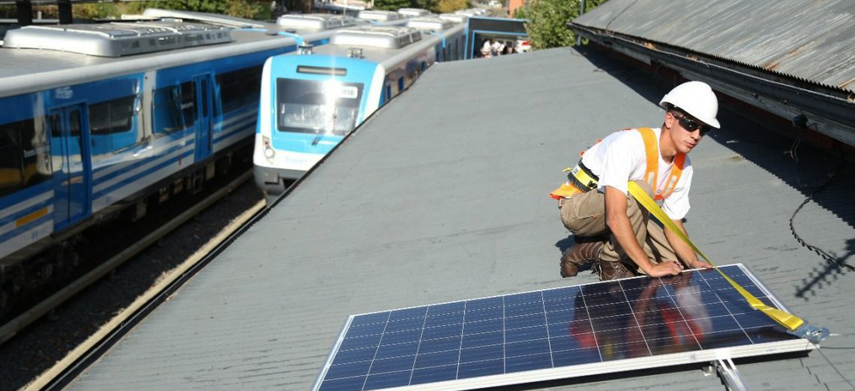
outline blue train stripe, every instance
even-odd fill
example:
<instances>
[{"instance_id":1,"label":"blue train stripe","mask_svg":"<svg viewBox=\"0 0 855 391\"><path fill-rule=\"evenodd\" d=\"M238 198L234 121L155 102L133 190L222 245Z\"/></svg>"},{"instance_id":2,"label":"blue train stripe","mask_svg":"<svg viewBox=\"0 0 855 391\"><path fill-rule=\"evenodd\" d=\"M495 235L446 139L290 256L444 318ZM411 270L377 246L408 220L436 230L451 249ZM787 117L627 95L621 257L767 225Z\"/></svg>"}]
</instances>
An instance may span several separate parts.
<instances>
[{"instance_id":1,"label":"blue train stripe","mask_svg":"<svg viewBox=\"0 0 855 391\"><path fill-rule=\"evenodd\" d=\"M19 229L0 236L0 257L4 257L15 252L40 239L49 236L53 229L53 225L52 212Z\"/></svg>"},{"instance_id":2,"label":"blue train stripe","mask_svg":"<svg viewBox=\"0 0 855 391\"><path fill-rule=\"evenodd\" d=\"M194 150L191 145L190 148L186 148L174 152L165 158L158 159L157 164L146 167L141 167L140 169L130 173L127 177L120 181L112 183L101 191L93 192L93 198L100 198L120 188L131 185L134 185L137 179L143 178L147 175L173 163L188 159L188 163L193 163L192 158L194 155ZM142 190L141 186L138 190Z\"/></svg>"},{"instance_id":3,"label":"blue train stripe","mask_svg":"<svg viewBox=\"0 0 855 391\"><path fill-rule=\"evenodd\" d=\"M51 201L54 195L53 189L47 191L41 190L45 192L40 194L30 195L28 193L27 197L21 197L20 202L13 199L7 200L9 206L1 210L0 211L0 222L6 221L7 219L14 220L18 219L23 214L27 213L35 208ZM45 184L50 185L50 181Z\"/></svg>"},{"instance_id":4,"label":"blue train stripe","mask_svg":"<svg viewBox=\"0 0 855 391\"><path fill-rule=\"evenodd\" d=\"M216 135L214 142L217 143L224 139L229 138L233 136L238 133L243 133L248 126L253 133L255 129L255 124L256 118L253 116L244 120L232 127ZM249 137L250 133L245 136Z\"/></svg>"},{"instance_id":5,"label":"blue train stripe","mask_svg":"<svg viewBox=\"0 0 855 391\"><path fill-rule=\"evenodd\" d=\"M120 171L115 171L109 175L102 176L94 181L94 187L93 191L97 191L110 184L123 179L134 172L149 165L156 164L166 156L173 154L177 151L188 148L194 148L195 134L193 134L183 139L174 141L162 146L156 146L156 154L145 158L134 161L131 165L124 165Z\"/></svg>"},{"instance_id":6,"label":"blue train stripe","mask_svg":"<svg viewBox=\"0 0 855 391\"><path fill-rule=\"evenodd\" d=\"M146 163L153 157L148 157L141 159L137 159L127 162L98 168L94 171L93 178L96 182L100 182L113 178L138 166ZM167 141L161 141L164 139L155 140L153 148L163 149L160 155L171 152L174 148L179 148L186 143L188 137L195 137L195 133L191 127L183 131L174 133L167 136Z\"/></svg>"}]
</instances>

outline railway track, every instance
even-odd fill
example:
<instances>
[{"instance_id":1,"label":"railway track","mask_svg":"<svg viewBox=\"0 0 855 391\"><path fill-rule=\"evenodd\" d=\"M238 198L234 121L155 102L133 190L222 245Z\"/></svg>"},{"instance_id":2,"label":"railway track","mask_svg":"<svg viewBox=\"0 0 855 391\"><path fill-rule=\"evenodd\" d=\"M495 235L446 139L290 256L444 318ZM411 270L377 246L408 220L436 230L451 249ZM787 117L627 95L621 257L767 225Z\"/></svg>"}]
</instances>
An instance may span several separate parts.
<instances>
[{"instance_id":1,"label":"railway track","mask_svg":"<svg viewBox=\"0 0 855 391\"><path fill-rule=\"evenodd\" d=\"M248 170L226 185L162 225L132 245L25 312L0 327L0 361L16 374L3 373L0 369L0 389L39 390L56 388L64 384L86 358L103 346L108 336L120 333L131 324L130 319L140 314L168 289L175 289L178 281L185 277L213 250L266 205L263 199L252 183L252 173ZM167 247L166 253L182 253L182 260L167 270L160 271L155 281L141 292L117 305L111 305L110 316L99 320L84 320L81 329L95 329L90 332L78 330L51 331L51 322L62 328L57 321L82 311L73 309L67 310L65 314L52 315L64 306L76 306L77 294L103 296L105 292L83 292L95 284L111 279L118 268L143 253L158 247ZM256 193L248 196L242 194L239 206L222 206L229 210L224 217L218 217L220 229L209 234L190 234L195 244L188 245L187 234L179 232L208 210L221 208L216 204L239 189L244 193ZM105 311L96 304L84 304L84 312L98 313ZM18 361L20 357L31 354L34 347L40 351L28 364ZM124 284L118 281L106 292L123 289ZM116 291L105 295L123 296L129 293ZM32 332L28 328L34 326L49 329ZM73 341L65 341L61 334L71 334ZM97 327L92 327L93 322L99 323ZM182 251L171 251L177 248Z\"/></svg>"}]
</instances>

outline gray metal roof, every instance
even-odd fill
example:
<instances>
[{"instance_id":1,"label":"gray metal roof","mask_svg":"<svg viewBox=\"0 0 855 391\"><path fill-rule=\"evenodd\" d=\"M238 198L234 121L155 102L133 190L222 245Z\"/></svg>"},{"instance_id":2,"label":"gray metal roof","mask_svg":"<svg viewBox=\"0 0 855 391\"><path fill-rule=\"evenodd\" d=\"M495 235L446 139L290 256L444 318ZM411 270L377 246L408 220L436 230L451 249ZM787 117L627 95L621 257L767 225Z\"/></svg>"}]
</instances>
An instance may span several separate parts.
<instances>
[{"instance_id":1,"label":"gray metal roof","mask_svg":"<svg viewBox=\"0 0 855 391\"><path fill-rule=\"evenodd\" d=\"M701 0L669 1L665 0L612 0L575 19L575 23L668 44L785 74L829 86L855 91L855 3L848 0L805 1L797 0L764 1L748 0L713 1Z\"/></svg>"},{"instance_id":2,"label":"gray metal roof","mask_svg":"<svg viewBox=\"0 0 855 391\"><path fill-rule=\"evenodd\" d=\"M562 181L562 169L578 159L578 152L610 132L628 126L657 126L664 113L655 105L668 88L600 53L583 53L566 48L488 59L436 64L414 86L367 121L268 214L127 335L68 388L75 390L172 390L202 388L208 390L308 390L313 383L348 315L590 282L597 278L587 273L565 280L559 279L559 248L569 242L554 201L546 195ZM786 223L808 192L826 180L834 162L801 146L798 165L785 152L791 144L756 131L759 125L723 112L719 116L724 128L712 134L691 153L695 174L687 228L705 253L721 264L743 262L797 314L836 333L822 345L834 369L817 351L807 357L738 364L751 389L841 390L849 387L837 371L855 381L854 334L853 274L830 270L826 261L796 243ZM831 184L796 217L796 229L806 241L852 263L855 250L855 207L850 200L855 184L849 177ZM694 369L664 374L651 373L534 385L528 389L593 390L638 389L724 389L719 380Z\"/></svg>"}]
</instances>

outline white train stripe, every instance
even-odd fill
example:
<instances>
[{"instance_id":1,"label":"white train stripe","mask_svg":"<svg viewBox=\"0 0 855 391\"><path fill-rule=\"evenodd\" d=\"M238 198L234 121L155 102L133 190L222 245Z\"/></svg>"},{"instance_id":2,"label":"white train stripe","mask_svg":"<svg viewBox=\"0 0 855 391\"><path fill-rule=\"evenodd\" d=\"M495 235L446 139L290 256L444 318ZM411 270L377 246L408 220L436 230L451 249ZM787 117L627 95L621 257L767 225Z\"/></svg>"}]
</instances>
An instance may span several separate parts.
<instances>
[{"instance_id":1,"label":"white train stripe","mask_svg":"<svg viewBox=\"0 0 855 391\"><path fill-rule=\"evenodd\" d=\"M166 161L173 159L189 151L194 150L195 144L189 144L183 148L172 152L167 155L163 155L146 163L113 178L96 184L93 188L93 194L97 193L124 181L133 176L151 169L156 166L162 164ZM193 159L191 155L188 161L192 163Z\"/></svg>"},{"instance_id":2,"label":"white train stripe","mask_svg":"<svg viewBox=\"0 0 855 391\"><path fill-rule=\"evenodd\" d=\"M0 222L4 219L18 211L26 209L43 202L48 201L52 199L54 195L54 190L50 190L31 198L8 207L0 211Z\"/></svg>"},{"instance_id":3,"label":"white train stripe","mask_svg":"<svg viewBox=\"0 0 855 391\"><path fill-rule=\"evenodd\" d=\"M182 166L188 162L192 163L195 158L191 155L185 162L179 165L177 161L147 175L139 180L129 183L94 200L93 205L93 213L98 211L115 202L123 199L165 178L183 168Z\"/></svg>"},{"instance_id":4,"label":"white train stripe","mask_svg":"<svg viewBox=\"0 0 855 391\"><path fill-rule=\"evenodd\" d=\"M216 143L214 147L216 153L236 143L243 139L250 137L254 131L247 130L246 132L238 132L233 135L222 140Z\"/></svg>"},{"instance_id":5,"label":"white train stripe","mask_svg":"<svg viewBox=\"0 0 855 391\"><path fill-rule=\"evenodd\" d=\"M0 258L5 257L45 237L49 236L53 229L53 220L49 220L8 240L4 241L0 246Z\"/></svg>"},{"instance_id":6,"label":"white train stripe","mask_svg":"<svg viewBox=\"0 0 855 391\"><path fill-rule=\"evenodd\" d=\"M94 173L93 178L96 181L104 176L105 176L134 164L139 163L139 160L132 160L120 163L119 163ZM191 133L184 137L170 141L172 142L161 145L154 145L153 148L162 149L168 149L173 147L177 144L186 145L187 140L189 138L195 141L195 133ZM124 152L130 154L133 152Z\"/></svg>"},{"instance_id":7,"label":"white train stripe","mask_svg":"<svg viewBox=\"0 0 855 391\"><path fill-rule=\"evenodd\" d=\"M246 113L245 113L235 116L232 117L227 120L223 121L220 128L224 128L230 126L233 122L238 121L242 121L248 117L254 117L257 115L257 111L253 111L251 110Z\"/></svg>"},{"instance_id":8,"label":"white train stripe","mask_svg":"<svg viewBox=\"0 0 855 391\"><path fill-rule=\"evenodd\" d=\"M20 217L23 218L34 214L37 216L32 220L37 220L37 219L48 215L52 215L53 211L53 205L48 205L44 207L34 211L27 215ZM13 231L18 228L18 222L22 219L17 219L0 226L0 236L4 235ZM29 223L21 225L25 228Z\"/></svg>"}]
</instances>

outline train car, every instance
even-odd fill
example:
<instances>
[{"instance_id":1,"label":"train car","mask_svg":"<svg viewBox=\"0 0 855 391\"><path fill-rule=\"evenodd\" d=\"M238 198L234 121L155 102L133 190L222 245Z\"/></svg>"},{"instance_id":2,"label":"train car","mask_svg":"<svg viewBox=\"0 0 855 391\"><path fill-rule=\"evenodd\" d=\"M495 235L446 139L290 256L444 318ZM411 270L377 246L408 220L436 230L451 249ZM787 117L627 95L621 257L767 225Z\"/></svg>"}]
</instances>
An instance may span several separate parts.
<instances>
[{"instance_id":1,"label":"train car","mask_svg":"<svg viewBox=\"0 0 855 391\"><path fill-rule=\"evenodd\" d=\"M402 15L410 18L414 17L418 17L429 16L430 12L427 10L419 8L400 8L397 12Z\"/></svg>"},{"instance_id":2,"label":"train car","mask_svg":"<svg viewBox=\"0 0 855 391\"><path fill-rule=\"evenodd\" d=\"M395 11L375 10L362 10L357 16L358 20L363 20L375 25L384 26L398 26L405 25L407 21L407 17Z\"/></svg>"},{"instance_id":3,"label":"train car","mask_svg":"<svg viewBox=\"0 0 855 391\"><path fill-rule=\"evenodd\" d=\"M410 86L418 77L439 58L445 61L463 59L464 38L464 25L453 25L435 18L423 21L413 18L411 22L422 27L426 32L410 27L369 27L339 31L331 37L330 44L316 49L309 55L284 55L271 58L264 66L258 125L253 156L255 180L269 200L284 192L290 182L301 177L348 134L374 112ZM427 22L435 22L427 28Z\"/></svg>"},{"instance_id":4,"label":"train car","mask_svg":"<svg viewBox=\"0 0 855 391\"><path fill-rule=\"evenodd\" d=\"M120 212L131 211L131 220L144 215L150 202L161 202L181 191L195 191L229 166L236 150L243 148L249 157L256 123L262 66L269 57L294 51L305 41L321 46L333 32L321 29L290 30L273 24L257 25L251 21L217 19L214 15L206 23L189 21L199 19L198 15L172 13L164 20L127 21L99 24L32 26L7 31L0 58L0 178L0 312L6 308L23 286L38 286L50 280L55 271L76 265L75 245L82 231L96 223L115 218ZM339 28L356 23L349 17L350 22L340 21Z\"/></svg>"}]
</instances>

